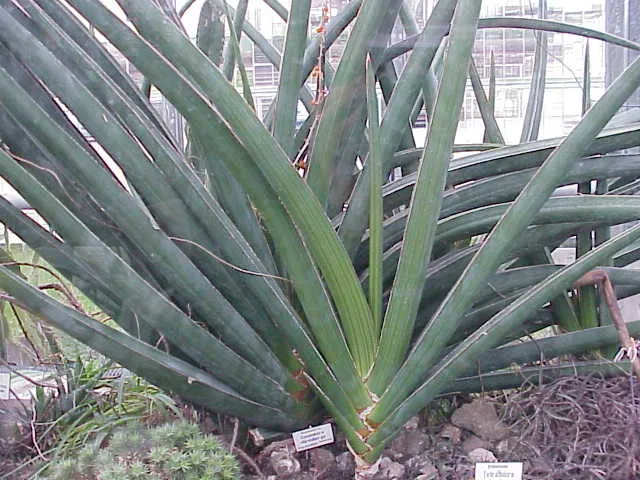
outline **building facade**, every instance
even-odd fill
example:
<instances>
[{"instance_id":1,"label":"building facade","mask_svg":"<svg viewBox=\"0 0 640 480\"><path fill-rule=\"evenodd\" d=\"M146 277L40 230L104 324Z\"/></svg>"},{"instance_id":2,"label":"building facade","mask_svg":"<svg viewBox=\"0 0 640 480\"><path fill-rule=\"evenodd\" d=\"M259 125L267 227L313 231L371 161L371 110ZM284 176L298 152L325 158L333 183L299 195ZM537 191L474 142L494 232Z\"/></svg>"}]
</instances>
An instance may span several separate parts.
<instances>
[{"instance_id":1,"label":"building facade","mask_svg":"<svg viewBox=\"0 0 640 480\"><path fill-rule=\"evenodd\" d=\"M501 29L479 29L474 48L474 59L484 84L488 84L491 59L493 55L497 83L495 104L497 121L507 142L518 142L529 95L536 45L540 40L531 30ZM576 124L581 115L583 66L587 42L582 36L548 33L546 39L547 78L540 138L563 135ZM263 119L276 94L279 72L262 51L244 35L241 44L243 59L249 78L258 114ZM545 18L603 30L612 28L606 21L606 3L630 1L637 4L637 0L547 0ZM283 49L286 30L285 22L262 1L250 0L246 19L279 50ZM483 0L481 17L539 17L538 3L527 0ZM466 143L475 143L482 140L482 122L473 91L468 85L457 140ZM589 46L591 81L590 97L595 100L600 97L608 81L605 75L605 45L598 41L590 41ZM332 16L347 4L348 0L314 0L310 20L311 35L316 35L313 29L320 24L322 6L328 6ZM411 4L421 27L428 16L436 0L414 0ZM348 34L340 38L328 52L329 61L336 66ZM397 24L392 36L392 42L403 39L403 29ZM425 133L418 129L414 132L418 143L424 141ZM614 47L606 50L607 55L619 51ZM607 63L607 71L614 75L614 68Z\"/></svg>"},{"instance_id":2,"label":"building facade","mask_svg":"<svg viewBox=\"0 0 640 480\"><path fill-rule=\"evenodd\" d=\"M541 37L532 31L509 29L480 29L477 34L474 49L474 59L484 83L488 84L491 55L494 59L496 80L496 117L507 143L518 142L528 101L535 53L537 44L546 45L546 80L540 138L552 137L567 133L580 119L582 112L583 79L584 63L587 41L582 37L566 34L548 33ZM547 19L575 24L602 31L605 27L604 0L588 0L584 2L560 0L548 0L545 15ZM484 0L482 17L540 17L537 6L527 0ZM482 131L480 116L473 92L468 88L461 118L460 133L461 141L478 142ZM604 43L598 41L589 41L590 76L591 80L590 96L594 101L603 94L605 83Z\"/></svg>"}]
</instances>

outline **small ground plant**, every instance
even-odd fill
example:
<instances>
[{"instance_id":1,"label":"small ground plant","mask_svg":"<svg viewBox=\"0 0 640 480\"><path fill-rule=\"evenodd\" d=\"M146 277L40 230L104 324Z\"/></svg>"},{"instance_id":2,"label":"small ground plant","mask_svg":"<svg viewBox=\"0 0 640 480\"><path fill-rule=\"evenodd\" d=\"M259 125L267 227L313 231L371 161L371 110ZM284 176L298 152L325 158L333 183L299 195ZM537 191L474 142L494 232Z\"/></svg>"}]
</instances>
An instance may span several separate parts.
<instances>
[{"instance_id":1,"label":"small ground plant","mask_svg":"<svg viewBox=\"0 0 640 480\"><path fill-rule=\"evenodd\" d=\"M98 442L91 443L75 453L50 464L46 471L37 478L53 480L82 480L86 479L111 480L132 480L137 479L158 480L162 479L185 480L207 479L216 480L230 480L240 478L240 469L237 461L214 436L202 434L197 426L184 421L144 429L138 422L119 430L112 437L104 449Z\"/></svg>"}]
</instances>

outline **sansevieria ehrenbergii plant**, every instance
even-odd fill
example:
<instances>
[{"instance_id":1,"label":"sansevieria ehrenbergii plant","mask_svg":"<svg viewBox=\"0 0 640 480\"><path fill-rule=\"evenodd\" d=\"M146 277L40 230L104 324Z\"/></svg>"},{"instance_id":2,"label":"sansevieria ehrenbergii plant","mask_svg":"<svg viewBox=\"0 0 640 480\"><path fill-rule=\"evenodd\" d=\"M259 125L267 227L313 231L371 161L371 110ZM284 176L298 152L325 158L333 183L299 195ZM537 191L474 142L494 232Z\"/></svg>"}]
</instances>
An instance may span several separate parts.
<instances>
[{"instance_id":1,"label":"sansevieria ehrenbergii plant","mask_svg":"<svg viewBox=\"0 0 640 480\"><path fill-rule=\"evenodd\" d=\"M0 173L45 221L37 221L0 197L0 220L110 316L113 323L101 323L27 283L6 261L0 268L0 286L7 298L159 386L191 402L271 430L290 431L331 418L344 433L364 475L405 422L442 393L518 386L531 368L541 377L593 369L612 374L627 367L593 355L587 363L536 365L536 361L606 349L617 344L615 327L596 320L606 314L584 286L577 296L571 285L594 267L605 268L620 298L639 292L640 274L624 267L640 257L640 226L609 237L607 227L640 220L639 156L618 153L640 145L640 124L613 117L640 84L640 61L633 62L595 103L585 96L583 117L566 137L537 141L543 102L547 32L581 36L638 51L640 45L605 33L539 18L480 18L480 0L439 0L420 31L407 2L395 0L352 0L339 12L323 9L321 25L310 25L311 0L293 1L289 10L275 1L266 2L288 21L284 45L276 49L246 19L247 1L205 0L195 41L187 36L176 11L167 0L117 0L118 11L98 0L0 0ZM495 117L495 80L486 91L471 56L478 28L521 28L538 39L531 91L520 145L507 145ZM276 98L263 121L257 116L240 45L249 40L281 71ZM455 138L468 78L484 122L484 143L458 146ZM153 85L186 119L184 149L160 118L145 95ZM579 256L570 266L555 265L549 253L576 234ZM416 148L410 125L423 104L428 126L426 144ZM125 57L145 77L145 86L136 85L109 52ZM329 64L327 50L348 29L339 63ZM394 46L389 41L398 17L408 37ZM581 184L579 195L552 196L557 186ZM532 341L530 335L554 324L559 334ZM589 86L589 64L585 61L584 85ZM307 109L307 119L299 117L299 103ZM406 53L402 69L393 60Z\"/></svg>"}]
</instances>

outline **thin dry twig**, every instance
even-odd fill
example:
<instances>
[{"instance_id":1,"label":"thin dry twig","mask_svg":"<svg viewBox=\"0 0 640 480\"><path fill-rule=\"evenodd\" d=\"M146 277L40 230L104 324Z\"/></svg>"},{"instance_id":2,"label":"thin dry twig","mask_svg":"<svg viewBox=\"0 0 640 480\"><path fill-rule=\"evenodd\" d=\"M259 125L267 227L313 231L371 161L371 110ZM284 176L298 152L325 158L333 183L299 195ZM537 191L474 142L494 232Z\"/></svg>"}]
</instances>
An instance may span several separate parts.
<instances>
[{"instance_id":1,"label":"thin dry twig","mask_svg":"<svg viewBox=\"0 0 640 480\"><path fill-rule=\"evenodd\" d=\"M82 313L85 313L84 309L69 287L65 285L63 277L59 274L51 269L43 265L26 262L1 262L0 266L19 266L17 267L25 266L45 271L56 279L60 283L51 283L39 286L37 287L42 290L47 289L53 289L63 294L67 299L73 308L74 308Z\"/></svg>"},{"instance_id":2,"label":"thin dry twig","mask_svg":"<svg viewBox=\"0 0 640 480\"><path fill-rule=\"evenodd\" d=\"M205 247L197 243L187 239L176 237L171 236L167 238L180 243L185 243L193 246L200 249L217 261L228 267L241 273L257 276L275 279L290 283L290 280L286 278L280 276L248 270L237 266L225 260L212 252Z\"/></svg>"},{"instance_id":3,"label":"thin dry twig","mask_svg":"<svg viewBox=\"0 0 640 480\"><path fill-rule=\"evenodd\" d=\"M541 387L529 387L511 395L505 405L503 419L517 436L514 448L503 461L531 459L527 471L528 478L539 480L557 480L569 478L621 480L636 478L640 475L640 424L635 414L640 400L634 391L635 376L604 379L596 376L563 378Z\"/></svg>"},{"instance_id":4,"label":"thin dry twig","mask_svg":"<svg viewBox=\"0 0 640 480\"><path fill-rule=\"evenodd\" d=\"M253 469L260 480L264 480L267 479L255 461L243 450L238 447L234 446L232 450L237 455Z\"/></svg>"},{"instance_id":5,"label":"thin dry twig","mask_svg":"<svg viewBox=\"0 0 640 480\"><path fill-rule=\"evenodd\" d=\"M233 422L234 425L232 437L230 445L230 451L232 451L235 446L238 436L239 426L239 422L237 418L233 418L232 422Z\"/></svg>"},{"instance_id":6,"label":"thin dry twig","mask_svg":"<svg viewBox=\"0 0 640 480\"><path fill-rule=\"evenodd\" d=\"M38 349L32 340L26 328L18 311L13 302L8 301L8 303L12 312L15 317L21 331L25 339L29 344L35 356L39 363L43 363Z\"/></svg>"},{"instance_id":7,"label":"thin dry twig","mask_svg":"<svg viewBox=\"0 0 640 480\"><path fill-rule=\"evenodd\" d=\"M573 286L577 288L589 285L599 285L606 304L610 311L612 316L613 322L617 330L620 343L631 363L632 370L640 381L640 359L637 353L637 348L636 341L630 335L619 306L616 294L611 281L608 275L604 270L597 269L589 272L576 281Z\"/></svg>"},{"instance_id":8,"label":"thin dry twig","mask_svg":"<svg viewBox=\"0 0 640 480\"><path fill-rule=\"evenodd\" d=\"M47 457L45 457L42 451L39 446L37 438L35 425L36 421L37 414L35 406L34 406L30 423L31 435L32 441L38 455L43 461L48 461Z\"/></svg>"}]
</instances>

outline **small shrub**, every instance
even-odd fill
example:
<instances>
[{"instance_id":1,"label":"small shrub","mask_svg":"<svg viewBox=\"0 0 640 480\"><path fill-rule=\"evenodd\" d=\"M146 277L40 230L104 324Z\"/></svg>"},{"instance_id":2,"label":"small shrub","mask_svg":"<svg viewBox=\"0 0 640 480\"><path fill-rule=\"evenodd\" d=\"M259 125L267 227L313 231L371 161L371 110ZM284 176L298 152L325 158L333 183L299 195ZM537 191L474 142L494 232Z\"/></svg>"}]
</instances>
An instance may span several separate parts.
<instances>
[{"instance_id":1,"label":"small shrub","mask_svg":"<svg viewBox=\"0 0 640 480\"><path fill-rule=\"evenodd\" d=\"M72 455L51 463L39 478L51 480L129 480L144 479L161 480L186 480L195 479L218 480L233 480L241 478L238 461L213 436L202 434L196 425L181 421L146 429L137 423L115 432L107 446L103 448L96 442L87 445Z\"/></svg>"}]
</instances>

